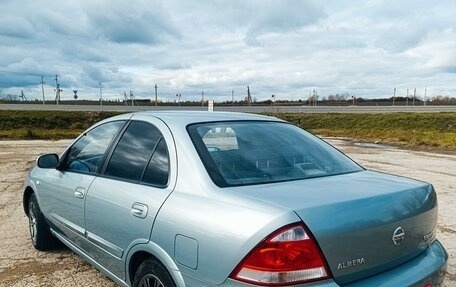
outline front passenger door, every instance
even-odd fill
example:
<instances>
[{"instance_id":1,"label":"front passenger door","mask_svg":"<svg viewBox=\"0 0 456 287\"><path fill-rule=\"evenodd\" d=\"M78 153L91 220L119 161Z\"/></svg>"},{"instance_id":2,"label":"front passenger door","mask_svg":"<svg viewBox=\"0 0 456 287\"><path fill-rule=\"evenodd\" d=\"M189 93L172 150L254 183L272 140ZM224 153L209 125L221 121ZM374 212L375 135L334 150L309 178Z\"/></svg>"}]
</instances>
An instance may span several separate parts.
<instances>
[{"instance_id":1,"label":"front passenger door","mask_svg":"<svg viewBox=\"0 0 456 287\"><path fill-rule=\"evenodd\" d=\"M102 160L110 144L116 135L125 123L125 121L116 121L103 124L94 128L83 135L65 152L60 165L57 169L47 171L46 180L41 182L39 186L39 193L42 198L41 202L44 213L49 215L49 219L53 223L54 229L77 246L81 246L85 236L84 206L86 193L99 171Z\"/></svg>"}]
</instances>

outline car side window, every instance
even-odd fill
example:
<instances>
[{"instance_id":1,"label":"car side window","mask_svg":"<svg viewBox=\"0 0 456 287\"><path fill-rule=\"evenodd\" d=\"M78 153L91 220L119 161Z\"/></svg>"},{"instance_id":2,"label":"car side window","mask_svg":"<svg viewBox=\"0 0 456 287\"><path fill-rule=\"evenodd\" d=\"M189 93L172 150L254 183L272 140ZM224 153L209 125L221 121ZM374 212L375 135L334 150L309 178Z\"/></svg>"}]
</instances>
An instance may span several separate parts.
<instances>
[{"instance_id":1,"label":"car side window","mask_svg":"<svg viewBox=\"0 0 456 287\"><path fill-rule=\"evenodd\" d=\"M166 143L162 137L149 162L144 175L142 181L146 183L158 186L166 186L168 182L169 172L169 156L167 148Z\"/></svg>"},{"instance_id":2,"label":"car side window","mask_svg":"<svg viewBox=\"0 0 456 287\"><path fill-rule=\"evenodd\" d=\"M148 183L156 184L161 186L166 185L167 181L168 167L166 166L166 181L163 185L164 180L163 169L157 168L153 171L151 166L158 166L164 161L163 158L166 157L166 163L168 156L165 142L161 133L156 127L148 123L137 121L132 121L122 136L114 151L106 169L105 175L133 181L140 181L145 174L147 174L146 178ZM149 179L157 180L160 177L159 183L149 182Z\"/></svg>"},{"instance_id":3,"label":"car side window","mask_svg":"<svg viewBox=\"0 0 456 287\"><path fill-rule=\"evenodd\" d=\"M64 164L64 170L68 171L86 173L97 173L100 166L101 160L103 157L112 140L125 123L125 121L113 121L96 127L85 134L71 147L67 153L66 160Z\"/></svg>"}]
</instances>

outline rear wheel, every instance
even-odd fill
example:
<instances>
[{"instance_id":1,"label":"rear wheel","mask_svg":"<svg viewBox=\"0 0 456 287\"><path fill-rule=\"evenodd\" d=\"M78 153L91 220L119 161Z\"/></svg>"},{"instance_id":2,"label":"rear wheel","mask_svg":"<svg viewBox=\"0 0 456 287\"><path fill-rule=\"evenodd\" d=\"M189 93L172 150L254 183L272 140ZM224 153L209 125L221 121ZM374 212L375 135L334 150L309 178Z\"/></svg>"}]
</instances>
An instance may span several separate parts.
<instances>
[{"instance_id":1,"label":"rear wheel","mask_svg":"<svg viewBox=\"0 0 456 287\"><path fill-rule=\"evenodd\" d=\"M140 265L134 277L133 283L133 287L176 287L176 286L171 276L164 266L160 263L152 259L147 259Z\"/></svg>"},{"instance_id":2,"label":"rear wheel","mask_svg":"<svg viewBox=\"0 0 456 287\"><path fill-rule=\"evenodd\" d=\"M29 230L33 246L38 250L43 251L50 250L54 248L58 245L58 240L53 236L47 223L39 207L35 194L31 194L28 205Z\"/></svg>"}]
</instances>

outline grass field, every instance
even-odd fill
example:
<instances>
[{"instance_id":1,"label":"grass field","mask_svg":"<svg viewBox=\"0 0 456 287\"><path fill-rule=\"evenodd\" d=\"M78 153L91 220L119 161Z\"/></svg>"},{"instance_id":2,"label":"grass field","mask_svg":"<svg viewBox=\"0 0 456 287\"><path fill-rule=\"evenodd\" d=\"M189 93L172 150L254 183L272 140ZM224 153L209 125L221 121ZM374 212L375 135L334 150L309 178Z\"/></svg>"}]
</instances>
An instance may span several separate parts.
<instances>
[{"instance_id":1,"label":"grass field","mask_svg":"<svg viewBox=\"0 0 456 287\"><path fill-rule=\"evenodd\" d=\"M280 114L278 116L318 135L326 136L347 137L357 140L379 142L414 147L422 147L441 148L451 150L456 150L456 113L390 113L386 114Z\"/></svg>"},{"instance_id":2,"label":"grass field","mask_svg":"<svg viewBox=\"0 0 456 287\"><path fill-rule=\"evenodd\" d=\"M110 117L120 113L108 112L84 112L62 111L15 111L5 110L0 112L0 139L55 139L67 139L75 137L93 124L105 118Z\"/></svg>"},{"instance_id":3,"label":"grass field","mask_svg":"<svg viewBox=\"0 0 456 287\"><path fill-rule=\"evenodd\" d=\"M297 114L284 113L274 115L291 122L315 134L326 136L348 137L357 140L395 144L404 146L434 148L456 151L456 113L398 113L376 114ZM114 112L66 112L60 111L0 111L0 139L64 139L73 138L97 121L118 114Z\"/></svg>"}]
</instances>

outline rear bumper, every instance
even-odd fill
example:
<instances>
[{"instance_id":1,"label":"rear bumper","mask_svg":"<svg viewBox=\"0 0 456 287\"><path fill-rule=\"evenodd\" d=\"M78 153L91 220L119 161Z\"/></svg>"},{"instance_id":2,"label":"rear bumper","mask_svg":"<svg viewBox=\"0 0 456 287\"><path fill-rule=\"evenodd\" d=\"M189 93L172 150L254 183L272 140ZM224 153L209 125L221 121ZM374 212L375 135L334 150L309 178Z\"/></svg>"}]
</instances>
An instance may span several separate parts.
<instances>
[{"instance_id":1,"label":"rear bumper","mask_svg":"<svg viewBox=\"0 0 456 287\"><path fill-rule=\"evenodd\" d=\"M368 286L383 287L399 286L402 287L424 287L428 286L437 287L442 285L446 271L448 255L442 245L436 240L421 254L415 258L403 264L392 269L367 278L362 279L345 285L339 285L331 279L329 280L307 284L293 285L295 287L364 287ZM191 287L195 286L202 287L254 287L252 285L229 279L224 283L220 285L214 285L200 281L195 278L189 277L184 274L185 286Z\"/></svg>"},{"instance_id":2,"label":"rear bumper","mask_svg":"<svg viewBox=\"0 0 456 287\"><path fill-rule=\"evenodd\" d=\"M344 285L346 287L377 286L377 287L396 286L424 287L427 286L437 287L442 285L446 271L448 255L440 242L436 240L431 244L427 250L415 258L393 269L386 271L374 276Z\"/></svg>"}]
</instances>

